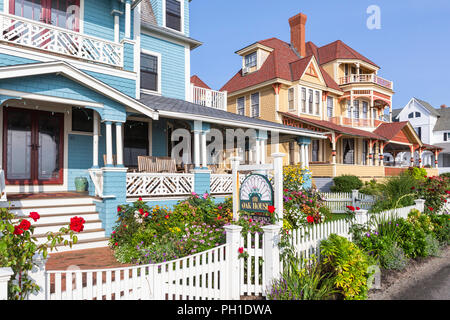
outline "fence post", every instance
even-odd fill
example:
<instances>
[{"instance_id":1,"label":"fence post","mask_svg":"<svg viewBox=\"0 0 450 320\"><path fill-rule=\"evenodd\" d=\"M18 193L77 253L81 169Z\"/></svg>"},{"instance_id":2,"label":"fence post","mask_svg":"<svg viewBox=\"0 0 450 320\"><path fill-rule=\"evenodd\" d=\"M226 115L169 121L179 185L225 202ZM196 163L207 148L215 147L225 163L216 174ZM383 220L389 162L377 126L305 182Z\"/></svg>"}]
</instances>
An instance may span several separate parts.
<instances>
[{"instance_id":1,"label":"fence post","mask_svg":"<svg viewBox=\"0 0 450 320\"><path fill-rule=\"evenodd\" d=\"M358 224L366 224L368 221L368 210L360 209L361 210L356 210L355 213L356 220Z\"/></svg>"},{"instance_id":2,"label":"fence post","mask_svg":"<svg viewBox=\"0 0 450 320\"><path fill-rule=\"evenodd\" d=\"M415 199L415 203L416 209L420 211L421 213L424 212L425 206L425 200L421 199L417 199L416 201Z\"/></svg>"},{"instance_id":3,"label":"fence post","mask_svg":"<svg viewBox=\"0 0 450 320\"><path fill-rule=\"evenodd\" d=\"M233 221L237 221L239 218L239 183L238 170L240 161L240 157L231 157L230 161L231 161L232 170L232 174L233 196Z\"/></svg>"},{"instance_id":4,"label":"fence post","mask_svg":"<svg viewBox=\"0 0 450 320\"><path fill-rule=\"evenodd\" d=\"M358 203L357 199L358 201L359 190L352 190L352 206L356 208L358 206L357 201Z\"/></svg>"},{"instance_id":5,"label":"fence post","mask_svg":"<svg viewBox=\"0 0 450 320\"><path fill-rule=\"evenodd\" d=\"M42 254L36 253L33 257L33 267L29 275L39 287L39 291L36 293L29 296L27 300L47 300L46 293L47 295L46 280L46 271L45 266L47 261Z\"/></svg>"},{"instance_id":6,"label":"fence post","mask_svg":"<svg viewBox=\"0 0 450 320\"><path fill-rule=\"evenodd\" d=\"M278 220L277 224L281 227L283 226L283 210L284 212L283 205L283 157L286 155L282 153L272 153L271 156L273 157L274 181L274 204L277 215Z\"/></svg>"},{"instance_id":7,"label":"fence post","mask_svg":"<svg viewBox=\"0 0 450 320\"><path fill-rule=\"evenodd\" d=\"M266 287L262 289L264 290L264 295L266 295L270 288L274 280L279 278L280 274L280 254L278 245L280 240L280 233L281 226L277 225L270 225L262 227L264 232L263 241L263 251L264 269L265 281Z\"/></svg>"},{"instance_id":8,"label":"fence post","mask_svg":"<svg viewBox=\"0 0 450 320\"><path fill-rule=\"evenodd\" d=\"M13 272L11 268L0 268L0 300L7 300L8 298L8 282L13 274Z\"/></svg>"},{"instance_id":9,"label":"fence post","mask_svg":"<svg viewBox=\"0 0 450 320\"><path fill-rule=\"evenodd\" d=\"M226 242L228 246L226 250L227 268L225 283L225 289L227 293L227 300L240 300L240 269L239 250L241 239L241 233L242 227L235 225L228 225L224 227L226 234Z\"/></svg>"}]
</instances>

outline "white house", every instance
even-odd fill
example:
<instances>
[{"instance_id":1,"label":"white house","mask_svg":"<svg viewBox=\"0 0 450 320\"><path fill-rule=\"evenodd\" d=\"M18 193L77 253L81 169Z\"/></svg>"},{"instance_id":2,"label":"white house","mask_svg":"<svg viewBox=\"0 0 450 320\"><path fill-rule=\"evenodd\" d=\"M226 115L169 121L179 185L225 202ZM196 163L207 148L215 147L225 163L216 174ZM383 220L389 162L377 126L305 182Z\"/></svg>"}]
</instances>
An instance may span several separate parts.
<instances>
[{"instance_id":1,"label":"white house","mask_svg":"<svg viewBox=\"0 0 450 320\"><path fill-rule=\"evenodd\" d=\"M440 108L434 108L427 102L417 98L412 98L404 108L393 110L393 121L409 121L424 144L433 145L442 148L438 155L438 161L439 173L450 172L450 108L443 104ZM429 151L424 151L422 158L422 162L424 166L433 166L435 159L435 154ZM396 159L397 162L409 162L410 158L410 153L406 152L398 155ZM419 153L415 152L414 157L417 162L419 161Z\"/></svg>"}]
</instances>

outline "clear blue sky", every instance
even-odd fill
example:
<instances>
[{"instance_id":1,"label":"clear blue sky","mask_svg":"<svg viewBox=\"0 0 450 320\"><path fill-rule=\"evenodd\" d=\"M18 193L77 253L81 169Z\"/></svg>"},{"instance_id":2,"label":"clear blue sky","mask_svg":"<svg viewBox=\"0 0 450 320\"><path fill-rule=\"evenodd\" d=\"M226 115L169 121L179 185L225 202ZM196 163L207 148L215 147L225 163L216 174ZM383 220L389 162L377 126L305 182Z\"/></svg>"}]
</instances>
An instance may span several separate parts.
<instances>
[{"instance_id":1,"label":"clear blue sky","mask_svg":"<svg viewBox=\"0 0 450 320\"><path fill-rule=\"evenodd\" d=\"M196 74L214 89L220 89L241 67L241 58L234 52L257 41L273 37L290 42L289 18L300 12L308 16L306 27L306 41L313 41L316 45L321 46L339 39L370 59L380 66L379 76L394 81L394 93L393 108L401 108L414 96L422 99L437 107L444 103L450 106L450 0L341 0L279 0L275 1L263 0L192 0L190 8L191 37L203 42L202 46L191 52L191 73ZM369 16L366 11L370 5L378 5L381 10L381 30L369 30L365 24Z\"/></svg>"}]
</instances>

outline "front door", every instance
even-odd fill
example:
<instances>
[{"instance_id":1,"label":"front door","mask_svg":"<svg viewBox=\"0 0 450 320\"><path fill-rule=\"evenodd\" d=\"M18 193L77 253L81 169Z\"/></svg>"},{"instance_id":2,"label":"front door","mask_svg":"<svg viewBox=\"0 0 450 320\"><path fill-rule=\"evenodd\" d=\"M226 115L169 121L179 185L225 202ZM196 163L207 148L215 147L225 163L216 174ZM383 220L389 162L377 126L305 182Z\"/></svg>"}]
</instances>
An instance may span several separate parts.
<instances>
[{"instance_id":1,"label":"front door","mask_svg":"<svg viewBox=\"0 0 450 320\"><path fill-rule=\"evenodd\" d=\"M63 184L63 164L64 114L53 112L13 108L4 108L3 147L3 166L5 173L6 184L23 185Z\"/></svg>"}]
</instances>

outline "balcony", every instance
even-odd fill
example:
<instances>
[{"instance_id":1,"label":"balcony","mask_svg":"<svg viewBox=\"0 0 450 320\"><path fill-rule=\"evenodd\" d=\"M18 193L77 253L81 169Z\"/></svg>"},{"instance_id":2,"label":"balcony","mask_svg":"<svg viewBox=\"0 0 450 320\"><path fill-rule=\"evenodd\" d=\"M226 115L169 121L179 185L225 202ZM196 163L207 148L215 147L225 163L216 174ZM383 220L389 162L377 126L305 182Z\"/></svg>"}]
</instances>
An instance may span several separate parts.
<instances>
[{"instance_id":1,"label":"balcony","mask_svg":"<svg viewBox=\"0 0 450 320\"><path fill-rule=\"evenodd\" d=\"M353 74L343 77L342 76L339 80L339 85L345 85L357 83L372 83L377 84L388 89L393 90L393 82L382 78L374 74Z\"/></svg>"},{"instance_id":2,"label":"balcony","mask_svg":"<svg viewBox=\"0 0 450 320\"><path fill-rule=\"evenodd\" d=\"M328 120L332 122L333 123L339 125L355 127L372 127L371 119L355 118L351 118L339 116L340 117L333 117ZM373 127L376 127L382 123L384 123L384 121L376 119L373 119Z\"/></svg>"},{"instance_id":3,"label":"balcony","mask_svg":"<svg viewBox=\"0 0 450 320\"><path fill-rule=\"evenodd\" d=\"M123 68L123 45L98 38L89 36L62 28L24 18L8 14L0 13L0 42L4 42L22 46L50 53L66 56L72 58Z\"/></svg>"},{"instance_id":4,"label":"balcony","mask_svg":"<svg viewBox=\"0 0 450 320\"><path fill-rule=\"evenodd\" d=\"M191 102L197 104L208 107L226 111L227 109L227 93L223 91L217 91L196 86L192 85L191 88Z\"/></svg>"}]
</instances>

